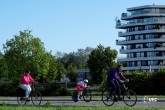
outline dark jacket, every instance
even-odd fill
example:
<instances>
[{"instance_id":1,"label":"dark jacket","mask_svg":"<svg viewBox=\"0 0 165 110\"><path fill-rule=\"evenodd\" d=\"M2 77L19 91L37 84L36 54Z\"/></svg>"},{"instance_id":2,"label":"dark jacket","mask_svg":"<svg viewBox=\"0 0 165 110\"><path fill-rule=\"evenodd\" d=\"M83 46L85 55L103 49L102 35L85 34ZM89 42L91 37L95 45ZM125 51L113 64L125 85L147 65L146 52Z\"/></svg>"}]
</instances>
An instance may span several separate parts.
<instances>
[{"instance_id":1,"label":"dark jacket","mask_svg":"<svg viewBox=\"0 0 165 110\"><path fill-rule=\"evenodd\" d=\"M108 70L107 77L107 81L110 82L112 81L110 80L126 80L126 79L122 73L123 72L119 72L117 67L116 69L115 67L115 69Z\"/></svg>"}]
</instances>

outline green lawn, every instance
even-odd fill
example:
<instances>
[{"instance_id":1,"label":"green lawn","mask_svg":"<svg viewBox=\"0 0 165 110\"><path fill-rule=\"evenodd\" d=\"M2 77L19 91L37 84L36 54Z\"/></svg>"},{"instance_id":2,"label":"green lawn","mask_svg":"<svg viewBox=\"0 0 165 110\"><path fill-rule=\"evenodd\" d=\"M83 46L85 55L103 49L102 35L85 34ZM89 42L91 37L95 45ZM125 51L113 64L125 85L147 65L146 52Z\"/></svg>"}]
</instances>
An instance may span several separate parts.
<instances>
[{"instance_id":1,"label":"green lawn","mask_svg":"<svg viewBox=\"0 0 165 110\"><path fill-rule=\"evenodd\" d=\"M11 106L1 105L0 108L0 110L163 110L165 109L155 108L138 108L124 107L70 107L66 106L56 107L40 107L26 106Z\"/></svg>"}]
</instances>

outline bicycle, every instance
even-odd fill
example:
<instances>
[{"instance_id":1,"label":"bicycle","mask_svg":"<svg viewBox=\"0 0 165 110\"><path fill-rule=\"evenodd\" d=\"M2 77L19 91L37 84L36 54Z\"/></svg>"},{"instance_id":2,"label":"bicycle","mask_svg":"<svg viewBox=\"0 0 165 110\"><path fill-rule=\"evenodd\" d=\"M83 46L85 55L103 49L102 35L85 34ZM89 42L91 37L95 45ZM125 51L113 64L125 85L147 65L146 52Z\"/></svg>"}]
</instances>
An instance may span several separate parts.
<instances>
[{"instance_id":1,"label":"bicycle","mask_svg":"<svg viewBox=\"0 0 165 110\"><path fill-rule=\"evenodd\" d=\"M80 100L82 96L84 100L84 101L89 102L90 102L92 98L91 91L89 87L85 87L82 91L82 94L80 96ZM77 99L78 94L77 90L75 90L72 95L72 100L75 102L79 101Z\"/></svg>"},{"instance_id":2,"label":"bicycle","mask_svg":"<svg viewBox=\"0 0 165 110\"><path fill-rule=\"evenodd\" d=\"M35 85L36 87L35 83L32 83L32 90L29 97L30 97L31 100L34 105L40 105L40 104L42 100L42 96L40 92L36 90L36 89ZM28 102L30 101L26 99L25 94L25 90L24 90L20 87L18 87L16 91L17 93L17 100L18 104L23 105L24 105Z\"/></svg>"},{"instance_id":3,"label":"bicycle","mask_svg":"<svg viewBox=\"0 0 165 110\"><path fill-rule=\"evenodd\" d=\"M135 92L136 91L131 90L133 89L128 89L128 87L126 87L125 83L126 83L128 82L124 82L120 84L121 91L122 99L126 105L131 107L135 105L137 101L137 96ZM119 100L117 99L116 98L116 94L114 90L113 93L110 93L110 88L109 90L105 89L102 93L102 100L103 102L106 106L110 106L114 104L114 102L116 102Z\"/></svg>"}]
</instances>

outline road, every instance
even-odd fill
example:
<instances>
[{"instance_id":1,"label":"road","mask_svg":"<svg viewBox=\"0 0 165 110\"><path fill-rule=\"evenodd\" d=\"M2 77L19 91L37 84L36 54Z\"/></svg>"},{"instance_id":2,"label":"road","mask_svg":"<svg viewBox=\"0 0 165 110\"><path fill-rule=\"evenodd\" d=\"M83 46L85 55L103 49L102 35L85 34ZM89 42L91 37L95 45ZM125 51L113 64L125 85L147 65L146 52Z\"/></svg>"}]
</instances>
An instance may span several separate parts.
<instances>
[{"instance_id":1,"label":"road","mask_svg":"<svg viewBox=\"0 0 165 110\"><path fill-rule=\"evenodd\" d=\"M60 105L67 106L105 106L101 100L101 98L93 98L92 101L88 102L83 101L75 102L72 101L71 98L57 97L43 97L43 101L41 102L41 106L46 104L48 102L53 106L62 106ZM154 108L152 107L159 108L164 108L165 110L165 98L159 98L155 101L150 100L149 102L145 101L143 101L143 98L138 98L138 100L135 106L133 107L139 107ZM5 104L18 105L16 97L0 97L0 104ZM117 106L121 106L119 107L126 106L123 101L117 101L119 102L115 102L114 107ZM31 101L26 104L28 105L32 105Z\"/></svg>"}]
</instances>

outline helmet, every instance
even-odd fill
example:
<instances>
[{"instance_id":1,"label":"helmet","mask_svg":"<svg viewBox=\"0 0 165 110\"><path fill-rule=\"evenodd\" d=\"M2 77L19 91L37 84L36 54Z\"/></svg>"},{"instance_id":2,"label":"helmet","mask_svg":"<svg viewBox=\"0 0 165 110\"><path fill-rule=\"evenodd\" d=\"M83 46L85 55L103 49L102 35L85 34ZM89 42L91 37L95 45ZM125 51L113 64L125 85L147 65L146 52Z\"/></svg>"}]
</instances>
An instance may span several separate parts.
<instances>
[{"instance_id":1,"label":"helmet","mask_svg":"<svg viewBox=\"0 0 165 110\"><path fill-rule=\"evenodd\" d=\"M88 83L88 80L86 79L83 81L86 83Z\"/></svg>"}]
</instances>

